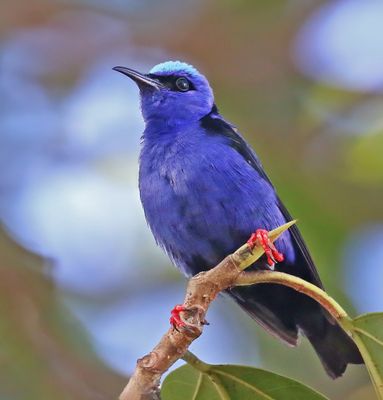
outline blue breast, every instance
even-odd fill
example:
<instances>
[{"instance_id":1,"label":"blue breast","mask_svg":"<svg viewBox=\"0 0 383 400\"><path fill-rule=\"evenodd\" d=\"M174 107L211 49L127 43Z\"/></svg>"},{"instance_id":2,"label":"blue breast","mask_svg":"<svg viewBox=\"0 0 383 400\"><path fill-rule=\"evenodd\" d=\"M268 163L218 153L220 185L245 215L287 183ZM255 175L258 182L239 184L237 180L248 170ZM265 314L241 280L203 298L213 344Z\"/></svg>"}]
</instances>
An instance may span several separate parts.
<instances>
[{"instance_id":1,"label":"blue breast","mask_svg":"<svg viewBox=\"0 0 383 400\"><path fill-rule=\"evenodd\" d=\"M207 134L199 125L184 127L180 131L166 134L159 140L158 135L154 141L149 134L144 138L141 156L139 181L141 198L146 218L156 240L166 251L178 267L187 275L192 275L203 269L211 268L246 241L252 232L259 228L272 229L284 223L285 219L279 209L274 189L268 180L264 179L258 171L252 167L236 149L229 145L226 137ZM278 242L278 248L289 258L294 259L294 252L287 232Z\"/></svg>"}]
</instances>

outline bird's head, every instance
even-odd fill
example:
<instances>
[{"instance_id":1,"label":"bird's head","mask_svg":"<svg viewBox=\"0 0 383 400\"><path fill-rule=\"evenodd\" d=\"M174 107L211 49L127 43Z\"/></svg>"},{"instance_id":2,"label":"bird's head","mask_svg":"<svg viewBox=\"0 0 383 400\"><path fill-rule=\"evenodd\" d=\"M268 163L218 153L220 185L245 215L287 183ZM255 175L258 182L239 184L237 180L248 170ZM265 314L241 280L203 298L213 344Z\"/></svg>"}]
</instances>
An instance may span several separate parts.
<instances>
[{"instance_id":1,"label":"bird's head","mask_svg":"<svg viewBox=\"0 0 383 400\"><path fill-rule=\"evenodd\" d=\"M211 111L214 102L212 90L206 78L201 74L191 65L178 61L169 61L157 65L151 69L147 75L125 67L115 67L114 70L122 73L133 79L140 89L142 114L146 122L153 120L160 120L170 125L175 124L175 125L192 122L200 119Z\"/></svg>"}]
</instances>

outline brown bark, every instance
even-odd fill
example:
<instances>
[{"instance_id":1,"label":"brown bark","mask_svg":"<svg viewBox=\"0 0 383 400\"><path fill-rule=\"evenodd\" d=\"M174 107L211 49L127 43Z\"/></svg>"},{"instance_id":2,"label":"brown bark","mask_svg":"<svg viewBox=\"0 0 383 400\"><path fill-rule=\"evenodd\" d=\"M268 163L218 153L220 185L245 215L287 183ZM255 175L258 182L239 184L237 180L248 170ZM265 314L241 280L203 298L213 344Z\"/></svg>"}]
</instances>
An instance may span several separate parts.
<instances>
[{"instance_id":1,"label":"brown bark","mask_svg":"<svg viewBox=\"0 0 383 400\"><path fill-rule=\"evenodd\" d=\"M203 327L206 323L205 316L210 303L214 300L219 292L233 286L239 275L242 271L232 254L223 260L218 266L206 272L203 272L190 279L187 287L184 306L188 309L180 315L187 326L176 329L172 327L167 331L160 341L151 352L137 361L136 368L129 382L120 396L120 400L152 400L159 399L159 385L161 376L173 364L184 355L191 343L201 335Z\"/></svg>"}]
</instances>

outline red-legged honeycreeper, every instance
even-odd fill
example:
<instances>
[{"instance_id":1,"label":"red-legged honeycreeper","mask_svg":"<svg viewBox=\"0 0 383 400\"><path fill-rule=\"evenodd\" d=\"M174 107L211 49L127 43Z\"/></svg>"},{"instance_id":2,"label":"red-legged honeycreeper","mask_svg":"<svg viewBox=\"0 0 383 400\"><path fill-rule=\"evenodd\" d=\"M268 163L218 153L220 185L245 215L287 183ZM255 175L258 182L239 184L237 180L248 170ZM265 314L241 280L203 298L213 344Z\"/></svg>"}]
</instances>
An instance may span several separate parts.
<instances>
[{"instance_id":1,"label":"red-legged honeycreeper","mask_svg":"<svg viewBox=\"0 0 383 400\"><path fill-rule=\"evenodd\" d=\"M170 61L155 66L147 75L122 66L113 68L133 79L140 89L142 114L146 125L144 130L140 157L139 184L141 199L147 221L157 242L167 253L175 264L185 275L190 276L213 267L248 240L251 234L260 228L271 230L292 219L267 176L256 154L237 131L235 127L221 116L215 104L212 90L206 78L190 65L177 61ZM268 331L289 345L296 346L299 331L303 333L312 344L328 374L333 378L342 375L348 363L363 363L360 353L351 339L314 300L289 288L274 284L261 284L253 286L232 288L227 292L239 305ZM276 269L302 278L318 286L323 287L312 259L297 227L294 225L274 243L283 256L274 251L278 262ZM270 259L264 256L249 268L264 269L269 267Z\"/></svg>"}]
</instances>

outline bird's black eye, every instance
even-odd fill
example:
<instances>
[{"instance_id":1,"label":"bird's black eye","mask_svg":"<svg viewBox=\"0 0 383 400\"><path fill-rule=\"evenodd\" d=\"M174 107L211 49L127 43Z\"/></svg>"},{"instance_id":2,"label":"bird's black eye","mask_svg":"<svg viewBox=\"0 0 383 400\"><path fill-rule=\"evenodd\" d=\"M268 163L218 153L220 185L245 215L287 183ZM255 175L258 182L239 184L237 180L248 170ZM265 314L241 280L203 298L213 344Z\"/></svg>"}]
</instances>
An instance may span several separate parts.
<instances>
[{"instance_id":1,"label":"bird's black eye","mask_svg":"<svg viewBox=\"0 0 383 400\"><path fill-rule=\"evenodd\" d=\"M186 78L182 77L181 77L177 79L175 83L178 90L184 92L188 91L190 89L190 85L188 80Z\"/></svg>"}]
</instances>

